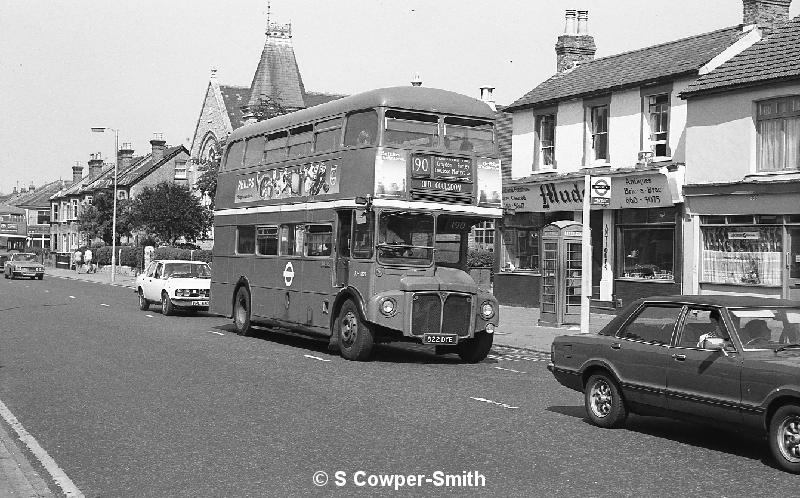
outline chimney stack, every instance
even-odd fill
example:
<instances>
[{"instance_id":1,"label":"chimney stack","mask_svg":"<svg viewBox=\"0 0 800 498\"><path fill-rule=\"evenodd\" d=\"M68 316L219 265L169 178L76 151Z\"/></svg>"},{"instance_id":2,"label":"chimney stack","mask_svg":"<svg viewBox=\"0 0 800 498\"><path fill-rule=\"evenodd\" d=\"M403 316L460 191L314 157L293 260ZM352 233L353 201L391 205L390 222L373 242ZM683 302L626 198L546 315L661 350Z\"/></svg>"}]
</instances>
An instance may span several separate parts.
<instances>
[{"instance_id":1,"label":"chimney stack","mask_svg":"<svg viewBox=\"0 0 800 498\"><path fill-rule=\"evenodd\" d=\"M493 111L496 111L495 101L493 97L493 93L494 87L486 85L480 87L480 99L491 107Z\"/></svg>"},{"instance_id":2,"label":"chimney stack","mask_svg":"<svg viewBox=\"0 0 800 498\"><path fill-rule=\"evenodd\" d=\"M103 166L103 162L101 153L97 152L96 154L90 154L90 160L88 161L89 171L89 179L93 179L99 176Z\"/></svg>"},{"instance_id":3,"label":"chimney stack","mask_svg":"<svg viewBox=\"0 0 800 498\"><path fill-rule=\"evenodd\" d=\"M416 72L412 78L411 83L412 86L417 87L422 86L422 80L420 74Z\"/></svg>"},{"instance_id":4,"label":"chimney stack","mask_svg":"<svg viewBox=\"0 0 800 498\"><path fill-rule=\"evenodd\" d=\"M154 138L150 142L152 149L152 158L154 164L159 162L163 159L166 143L163 139L163 135L160 133L154 133Z\"/></svg>"},{"instance_id":5,"label":"chimney stack","mask_svg":"<svg viewBox=\"0 0 800 498\"><path fill-rule=\"evenodd\" d=\"M555 47L557 58L557 72L560 73L573 69L576 65L582 62L592 60L596 51L596 47L592 36L588 34L588 11L578 11L570 9L566 11L565 27L564 34L559 36Z\"/></svg>"},{"instance_id":6,"label":"chimney stack","mask_svg":"<svg viewBox=\"0 0 800 498\"><path fill-rule=\"evenodd\" d=\"M790 20L789 11L791 0L743 0L743 24L748 25L755 25L768 31L777 24L786 21Z\"/></svg>"},{"instance_id":7,"label":"chimney stack","mask_svg":"<svg viewBox=\"0 0 800 498\"><path fill-rule=\"evenodd\" d=\"M34 184L32 180L31 183L29 186L28 191L31 192L35 191L36 187L35 188Z\"/></svg>"},{"instance_id":8,"label":"chimney stack","mask_svg":"<svg viewBox=\"0 0 800 498\"><path fill-rule=\"evenodd\" d=\"M131 164L134 151L132 148L130 143L123 143L122 146L118 152L118 170L121 171L125 170Z\"/></svg>"},{"instance_id":9,"label":"chimney stack","mask_svg":"<svg viewBox=\"0 0 800 498\"><path fill-rule=\"evenodd\" d=\"M12 194L14 195L18 194L18 187L16 185L13 187Z\"/></svg>"},{"instance_id":10,"label":"chimney stack","mask_svg":"<svg viewBox=\"0 0 800 498\"><path fill-rule=\"evenodd\" d=\"M83 166L81 166L77 161L76 164L72 167L73 175L73 183L75 183L80 182L82 178Z\"/></svg>"}]
</instances>

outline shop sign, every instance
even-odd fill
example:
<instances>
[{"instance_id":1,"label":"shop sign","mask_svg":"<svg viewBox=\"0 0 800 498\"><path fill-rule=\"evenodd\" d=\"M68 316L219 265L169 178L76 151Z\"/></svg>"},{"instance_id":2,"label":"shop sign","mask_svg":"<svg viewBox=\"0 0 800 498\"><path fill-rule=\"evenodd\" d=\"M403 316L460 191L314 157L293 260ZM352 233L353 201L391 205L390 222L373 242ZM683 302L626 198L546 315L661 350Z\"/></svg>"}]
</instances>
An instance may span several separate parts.
<instances>
[{"instance_id":1,"label":"shop sign","mask_svg":"<svg viewBox=\"0 0 800 498\"><path fill-rule=\"evenodd\" d=\"M50 234L50 225L39 226L29 225L28 228L28 235L45 235Z\"/></svg>"},{"instance_id":2,"label":"shop sign","mask_svg":"<svg viewBox=\"0 0 800 498\"><path fill-rule=\"evenodd\" d=\"M584 179L579 177L566 181L535 183L503 186L503 208L521 212L581 211L584 193ZM673 205L666 175L660 174L617 176L611 184L608 192L609 202L608 206L592 205L590 209L613 209L667 207Z\"/></svg>"},{"instance_id":3,"label":"shop sign","mask_svg":"<svg viewBox=\"0 0 800 498\"><path fill-rule=\"evenodd\" d=\"M729 240L760 240L760 233L756 231L749 231L747 232L728 232L727 234Z\"/></svg>"},{"instance_id":4,"label":"shop sign","mask_svg":"<svg viewBox=\"0 0 800 498\"><path fill-rule=\"evenodd\" d=\"M601 177L591 177L590 183L591 193L590 204L600 206L606 207L610 205L611 193L611 177L605 176Z\"/></svg>"},{"instance_id":5,"label":"shop sign","mask_svg":"<svg viewBox=\"0 0 800 498\"><path fill-rule=\"evenodd\" d=\"M2 222L4 223L0 223L0 233L17 233L18 231L18 224L16 223L10 223Z\"/></svg>"}]
</instances>

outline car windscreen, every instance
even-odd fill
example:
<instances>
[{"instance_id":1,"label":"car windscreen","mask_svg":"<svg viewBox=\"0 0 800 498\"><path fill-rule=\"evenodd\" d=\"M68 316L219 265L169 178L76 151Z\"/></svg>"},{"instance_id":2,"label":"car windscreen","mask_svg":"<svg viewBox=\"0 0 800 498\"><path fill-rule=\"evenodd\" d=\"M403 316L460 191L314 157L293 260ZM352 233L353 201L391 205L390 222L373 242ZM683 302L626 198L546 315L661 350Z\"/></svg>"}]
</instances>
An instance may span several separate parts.
<instances>
[{"instance_id":1,"label":"car windscreen","mask_svg":"<svg viewBox=\"0 0 800 498\"><path fill-rule=\"evenodd\" d=\"M33 262L37 261L36 255L31 253L18 253L11 256L11 261Z\"/></svg>"},{"instance_id":2,"label":"car windscreen","mask_svg":"<svg viewBox=\"0 0 800 498\"><path fill-rule=\"evenodd\" d=\"M779 347L785 344L800 343L800 307L752 307L744 308L728 309L744 348L749 349L770 349Z\"/></svg>"},{"instance_id":3,"label":"car windscreen","mask_svg":"<svg viewBox=\"0 0 800 498\"><path fill-rule=\"evenodd\" d=\"M164 278L210 278L211 273L209 267L204 263L165 263Z\"/></svg>"}]
</instances>

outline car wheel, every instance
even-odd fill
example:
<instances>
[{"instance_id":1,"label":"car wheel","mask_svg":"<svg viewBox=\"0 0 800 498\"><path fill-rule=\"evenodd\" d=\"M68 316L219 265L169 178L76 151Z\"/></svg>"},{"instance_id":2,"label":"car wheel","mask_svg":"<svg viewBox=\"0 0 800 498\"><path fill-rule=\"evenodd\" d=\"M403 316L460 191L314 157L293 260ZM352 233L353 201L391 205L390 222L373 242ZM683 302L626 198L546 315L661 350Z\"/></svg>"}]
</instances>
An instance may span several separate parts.
<instances>
[{"instance_id":1,"label":"car wheel","mask_svg":"<svg viewBox=\"0 0 800 498\"><path fill-rule=\"evenodd\" d=\"M163 291L161 296L162 308L162 315L169 316L174 315L175 311L174 305L172 303L167 293L168 292Z\"/></svg>"},{"instance_id":2,"label":"car wheel","mask_svg":"<svg viewBox=\"0 0 800 498\"><path fill-rule=\"evenodd\" d=\"M769 443L771 452L776 463L785 470L794 473L800 473L800 405L785 405L777 410L770 421L769 434Z\"/></svg>"},{"instance_id":3,"label":"car wheel","mask_svg":"<svg viewBox=\"0 0 800 498\"><path fill-rule=\"evenodd\" d=\"M342 307L336 321L336 329L341 355L348 360L361 361L366 361L371 357L374 346L374 333L372 329L361 317L358 309L355 303L351 300L347 300Z\"/></svg>"},{"instance_id":4,"label":"car wheel","mask_svg":"<svg viewBox=\"0 0 800 498\"><path fill-rule=\"evenodd\" d=\"M39 275L36 277L40 280L43 280L43 276L45 275Z\"/></svg>"},{"instance_id":5,"label":"car wheel","mask_svg":"<svg viewBox=\"0 0 800 498\"><path fill-rule=\"evenodd\" d=\"M248 336L252 333L251 322L251 300L249 291L246 287L242 286L238 290L235 296L234 303L233 316L235 329L237 334L243 336Z\"/></svg>"},{"instance_id":6,"label":"car wheel","mask_svg":"<svg viewBox=\"0 0 800 498\"><path fill-rule=\"evenodd\" d=\"M627 417L627 410L619 390L615 382L607 374L595 374L590 377L585 388L585 406L587 414L591 422L599 427L611 428L621 426Z\"/></svg>"},{"instance_id":7,"label":"car wheel","mask_svg":"<svg viewBox=\"0 0 800 498\"><path fill-rule=\"evenodd\" d=\"M140 287L138 290L139 308L139 309L143 311L147 311L149 308L149 302L144 296L143 291Z\"/></svg>"},{"instance_id":8,"label":"car wheel","mask_svg":"<svg viewBox=\"0 0 800 498\"><path fill-rule=\"evenodd\" d=\"M485 332L480 332L475 334L474 338L461 341L457 347L459 357L465 362L470 363L477 363L483 361L487 356L492 347L493 339L493 334L489 334Z\"/></svg>"}]
</instances>

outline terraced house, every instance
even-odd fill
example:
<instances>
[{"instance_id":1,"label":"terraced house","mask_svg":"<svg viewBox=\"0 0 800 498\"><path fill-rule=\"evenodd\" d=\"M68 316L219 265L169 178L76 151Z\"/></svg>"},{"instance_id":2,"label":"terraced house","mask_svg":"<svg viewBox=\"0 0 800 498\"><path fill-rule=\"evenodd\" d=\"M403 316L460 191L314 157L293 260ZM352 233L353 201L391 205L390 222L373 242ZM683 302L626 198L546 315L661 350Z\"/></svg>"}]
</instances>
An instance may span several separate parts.
<instances>
[{"instance_id":1,"label":"terraced house","mask_svg":"<svg viewBox=\"0 0 800 498\"><path fill-rule=\"evenodd\" d=\"M89 171L87 175L83 176L83 166L77 165L72 167L73 175L72 184L50 197L51 215L51 250L63 254L69 254L82 245L89 242L79 230L77 220L83 206L91 204L93 197L100 191L114 191L114 164L105 163L99 153L92 156L88 163ZM135 198L144 187L151 186L166 180L191 186L195 178L188 172L187 165L189 153L185 146L168 146L159 134L150 142L152 151L142 156L134 156L134 151L129 144L124 144L118 152L117 188L115 194L118 199Z\"/></svg>"},{"instance_id":2,"label":"terraced house","mask_svg":"<svg viewBox=\"0 0 800 498\"><path fill-rule=\"evenodd\" d=\"M580 244L542 240L544 227L553 222L575 221L591 228L592 252L592 306L612 310L641 296L680 293L691 288L684 270L690 263L684 252L684 177L712 179L718 171L690 160L690 147L708 147L707 140L689 144L687 131L690 102L681 97L697 81L764 39L774 27L788 20L789 0L742 0L742 24L602 58L593 58L597 48L588 30L588 12L567 10L564 34L556 42L556 73L504 109L513 115L512 152L509 181L504 184L505 215L501 232L500 267L495 279L494 294L505 304L542 307L540 311L576 315L580 306ZM593 205L589 219L582 220L583 180L585 173L610 178L610 195L606 205Z\"/></svg>"}]
</instances>

